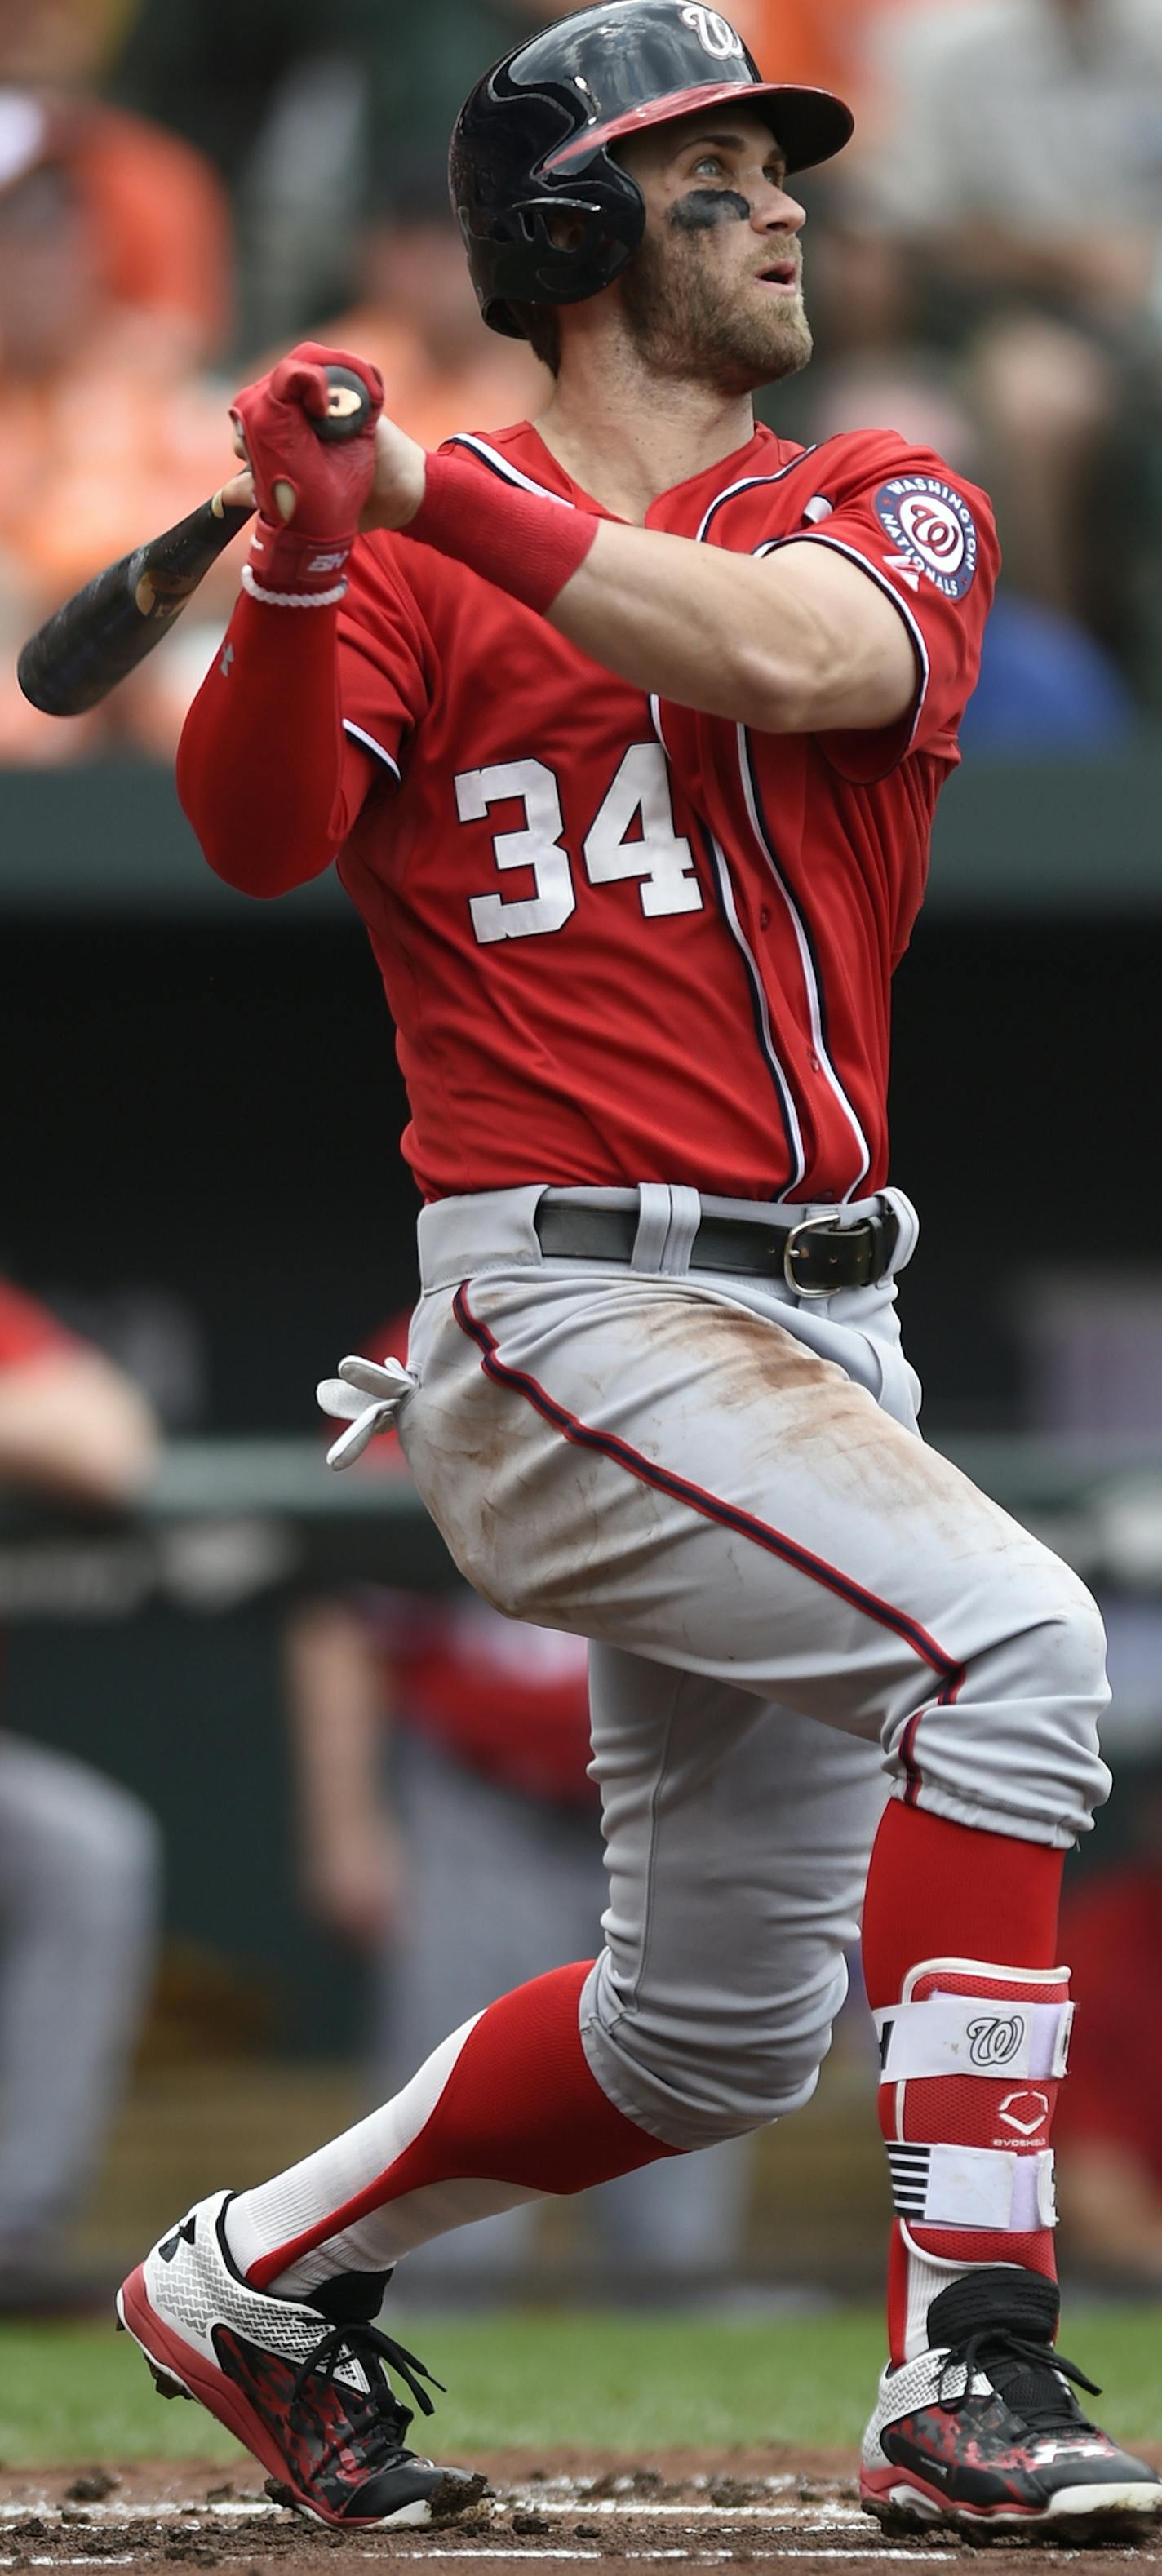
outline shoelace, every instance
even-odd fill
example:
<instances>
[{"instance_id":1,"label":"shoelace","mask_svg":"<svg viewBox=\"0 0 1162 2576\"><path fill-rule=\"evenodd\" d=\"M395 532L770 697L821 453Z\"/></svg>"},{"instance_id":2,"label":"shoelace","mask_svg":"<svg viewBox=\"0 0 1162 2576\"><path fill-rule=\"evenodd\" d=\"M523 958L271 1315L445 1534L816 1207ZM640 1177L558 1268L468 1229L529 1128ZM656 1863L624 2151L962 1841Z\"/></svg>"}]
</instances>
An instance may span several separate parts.
<instances>
[{"instance_id":1,"label":"shoelace","mask_svg":"<svg viewBox=\"0 0 1162 2576\"><path fill-rule=\"evenodd\" d=\"M957 2412L968 2399L977 2367L983 2369L1004 2401L1039 2433L1066 2428L1075 2433L1093 2432L1096 2428L1083 2415L1066 2380L1097 2396L1101 2389L1080 2369L1043 2340L1033 2340L1004 2325L989 2324L965 2337L947 2351L937 2381L937 2403ZM945 2376L956 2367L965 2370L964 2389L955 2397L945 2396Z\"/></svg>"},{"instance_id":2,"label":"shoelace","mask_svg":"<svg viewBox=\"0 0 1162 2576\"><path fill-rule=\"evenodd\" d=\"M309 2379L315 2378L335 2384L338 2368L345 2359L354 2359L364 2366L369 2384L366 2392L340 2382L352 2432L375 2447L368 2450L368 2467L382 2466L388 2453L398 2455L413 2412L394 2395L383 2366L393 2370L405 2381L423 2415L431 2415L435 2409L422 2380L444 2393L443 2386L416 2356L370 2323L353 2323L330 2326L297 2369L290 2393L291 2408L300 2400ZM326 2467L346 2438L341 2431L328 2439L316 2464L316 2473Z\"/></svg>"}]
</instances>

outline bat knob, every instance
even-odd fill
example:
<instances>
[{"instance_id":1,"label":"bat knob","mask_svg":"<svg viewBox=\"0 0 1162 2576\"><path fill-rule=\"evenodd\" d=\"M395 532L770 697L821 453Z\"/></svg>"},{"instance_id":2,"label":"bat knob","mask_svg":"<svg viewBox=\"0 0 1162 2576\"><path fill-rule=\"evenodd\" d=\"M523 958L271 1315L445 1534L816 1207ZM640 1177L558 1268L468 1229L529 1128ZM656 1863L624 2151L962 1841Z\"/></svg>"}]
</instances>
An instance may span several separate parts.
<instances>
[{"instance_id":1,"label":"bat knob","mask_svg":"<svg viewBox=\"0 0 1162 2576\"><path fill-rule=\"evenodd\" d=\"M311 424L316 436L324 443L335 443L352 439L365 425L371 413L371 399L363 379L353 371L337 365L327 365L324 370L329 388L329 403L327 414L312 417Z\"/></svg>"}]
</instances>

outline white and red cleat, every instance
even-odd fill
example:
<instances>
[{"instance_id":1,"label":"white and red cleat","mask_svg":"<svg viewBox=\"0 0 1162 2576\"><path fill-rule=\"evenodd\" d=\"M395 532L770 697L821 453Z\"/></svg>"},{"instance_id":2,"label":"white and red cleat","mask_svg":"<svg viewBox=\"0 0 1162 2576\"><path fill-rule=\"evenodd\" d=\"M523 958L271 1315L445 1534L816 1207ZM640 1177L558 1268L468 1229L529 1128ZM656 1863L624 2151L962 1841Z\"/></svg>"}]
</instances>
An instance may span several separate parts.
<instances>
[{"instance_id":1,"label":"white and red cleat","mask_svg":"<svg viewBox=\"0 0 1162 2576\"><path fill-rule=\"evenodd\" d=\"M383 2296L384 2276L346 2275L323 2285L309 2304L250 2288L231 2259L222 2220L233 2194L223 2191L197 2204L125 2281L117 2296L118 2318L144 2352L161 2395L194 2397L247 2448L276 2481L279 2497L313 2519L342 2528L423 2524L450 2519L479 2501L485 2481L418 2456L404 2445L412 2411L396 2396L387 2374L389 2366L403 2379L425 2414L433 2408L420 2380L431 2377L423 2365L370 2322Z\"/></svg>"},{"instance_id":2,"label":"white and red cleat","mask_svg":"<svg viewBox=\"0 0 1162 2576\"><path fill-rule=\"evenodd\" d=\"M933 2344L925 2353L882 2375L878 2403L864 2438L860 2492L863 2508L890 2526L954 2525L963 2529L1044 2532L1063 2542L1142 2534L1147 2518L1162 2514L1162 2477L1120 2448L1081 2414L1070 2380L1098 2394L1091 2381L1053 2350L1059 2303L1056 2285L1042 2276L1006 2265L967 2272L934 2300L927 2316Z\"/></svg>"}]
</instances>

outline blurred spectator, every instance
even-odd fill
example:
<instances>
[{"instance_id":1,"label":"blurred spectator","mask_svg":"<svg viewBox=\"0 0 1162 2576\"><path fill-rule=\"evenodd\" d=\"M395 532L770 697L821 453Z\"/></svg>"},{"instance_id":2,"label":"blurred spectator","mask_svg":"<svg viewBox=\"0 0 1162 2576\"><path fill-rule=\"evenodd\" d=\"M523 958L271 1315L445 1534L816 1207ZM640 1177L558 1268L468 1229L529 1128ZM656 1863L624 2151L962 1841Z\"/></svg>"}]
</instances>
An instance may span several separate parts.
<instances>
[{"instance_id":1,"label":"blurred spectator","mask_svg":"<svg viewBox=\"0 0 1162 2576\"><path fill-rule=\"evenodd\" d=\"M1126 742L1135 724L1134 702L1119 669L1097 640L1070 617L1021 597L1013 587L1001 584L987 628L979 682L961 727L960 740L964 752L1037 756L1055 752L1078 757L1113 751Z\"/></svg>"},{"instance_id":2,"label":"blurred spectator","mask_svg":"<svg viewBox=\"0 0 1162 2576\"><path fill-rule=\"evenodd\" d=\"M147 331L158 348L185 364L208 359L224 345L230 321L232 240L225 196L208 163L176 136L89 99L11 86L0 88L0 181L11 227L19 210L21 189L37 174L53 174L75 207L87 281L109 320L135 321L142 342Z\"/></svg>"},{"instance_id":3,"label":"blurred spectator","mask_svg":"<svg viewBox=\"0 0 1162 2576\"><path fill-rule=\"evenodd\" d=\"M1162 1781L1138 1785L1133 1801L1135 1851L1130 1859L1087 1876L1063 1908L1061 1943L1078 2009L1070 2061L1070 2081L1063 2089L1057 2122L1063 2211L1073 2255L1142 2289L1162 2287L1162 1864Z\"/></svg>"},{"instance_id":4,"label":"blurred spectator","mask_svg":"<svg viewBox=\"0 0 1162 2576\"><path fill-rule=\"evenodd\" d=\"M126 23L139 5L139 0L0 0L0 82L85 90L93 84L122 39Z\"/></svg>"},{"instance_id":5,"label":"blurred spectator","mask_svg":"<svg viewBox=\"0 0 1162 2576\"><path fill-rule=\"evenodd\" d=\"M0 759L65 760L83 756L112 734L134 733L136 715L165 684L149 666L138 687L116 694L103 714L62 725L28 707L16 688L13 661L22 639L51 608L110 559L180 516L222 479L231 465L222 394L191 373L191 353L203 347L221 312L225 230L218 188L183 146L84 106L56 108L32 93L0 92L0 643L5 647L0 702ZM141 247L169 233L185 242L172 256Z\"/></svg>"},{"instance_id":6,"label":"blurred spectator","mask_svg":"<svg viewBox=\"0 0 1162 2576\"><path fill-rule=\"evenodd\" d=\"M394 184L390 215L368 227L363 241L356 307L325 326L325 337L374 361L383 373L388 410L416 439L433 448L456 429L488 430L523 418L543 404L549 382L527 345L483 329L459 234L451 215L443 173L415 161L401 168Z\"/></svg>"},{"instance_id":7,"label":"blurred spectator","mask_svg":"<svg viewBox=\"0 0 1162 2576\"><path fill-rule=\"evenodd\" d=\"M1113 749L1126 740L1135 716L1130 692L1112 657L1075 619L1020 596L1013 583L1002 580L984 636L980 681L966 713L961 738L965 752L1032 755L1059 752L1084 755ZM825 439L875 419L884 420L917 445L930 447L971 478L980 477L979 436L967 411L921 351L900 353L894 369L880 352L851 350L845 359L823 364L812 434Z\"/></svg>"},{"instance_id":8,"label":"blurred spectator","mask_svg":"<svg viewBox=\"0 0 1162 2576\"><path fill-rule=\"evenodd\" d=\"M0 2315L73 2303L78 2292L66 2245L69 2222L103 2148L143 2009L154 1956L160 1856L155 1822L138 1800L82 1763L5 1733L0 1748ZM114 1508L130 1501L149 1474L154 1455L153 1418L132 1385L97 1352L68 1334L34 1301L0 1280L0 1479L5 1487L85 1507Z\"/></svg>"},{"instance_id":9,"label":"blurred spectator","mask_svg":"<svg viewBox=\"0 0 1162 2576\"><path fill-rule=\"evenodd\" d=\"M834 89L853 104L862 68L862 23L870 0L740 0L727 11L767 78Z\"/></svg>"},{"instance_id":10,"label":"blurred spectator","mask_svg":"<svg viewBox=\"0 0 1162 2576\"><path fill-rule=\"evenodd\" d=\"M384 9L381 0L333 0L322 17L312 0L281 0L277 10L240 8L231 0L147 0L129 26L111 86L119 102L174 127L214 160L234 196L243 253L241 346L250 349L293 338L350 295L360 223L390 200L394 174L402 157L442 174L453 117L480 70L527 34L530 21L559 12L510 0L433 0L425 10Z\"/></svg>"},{"instance_id":11,"label":"blurred spectator","mask_svg":"<svg viewBox=\"0 0 1162 2576\"><path fill-rule=\"evenodd\" d=\"M881 33L884 18L901 19L913 9L928 5L928 0L737 0L725 11L743 35L766 78L833 88L856 112L859 131L863 135L878 115L882 44ZM946 0L949 15L956 0Z\"/></svg>"},{"instance_id":12,"label":"blurred spectator","mask_svg":"<svg viewBox=\"0 0 1162 2576\"><path fill-rule=\"evenodd\" d=\"M289 1697L298 1775L303 1877L308 1901L319 1920L368 1953L376 1972L369 2089L377 2101L401 2083L445 2033L502 1992L567 1959L593 1956L606 1897L597 1792L588 1778L589 1711L585 1640L511 1622L465 1590L421 1598L367 1587L356 1598L314 1602L296 1614L288 1639ZM661 2162L586 2196L593 2215L585 2262L594 2273L603 2255L605 2286L695 2291L716 2286L740 2257L751 2167L750 2141ZM532 2203L426 2246L408 2261L409 2286L506 2291L530 2273L543 2212ZM370 1344L376 1353L405 1354L406 1321L400 1317ZM398 1443L381 1441L368 1470L404 1472ZM391 1794L384 1775L389 1732Z\"/></svg>"},{"instance_id":13,"label":"blurred spectator","mask_svg":"<svg viewBox=\"0 0 1162 2576\"><path fill-rule=\"evenodd\" d=\"M1062 614L1092 615L1110 548L1111 496L1098 493L1098 468L1122 406L1162 348L1162 16L1153 0L981 0L970 10L940 3L909 11L892 51L890 147L877 153L876 183L883 219L911 256L934 333L961 354L985 437L984 476L998 498L1008 571L1026 594Z\"/></svg>"}]
</instances>

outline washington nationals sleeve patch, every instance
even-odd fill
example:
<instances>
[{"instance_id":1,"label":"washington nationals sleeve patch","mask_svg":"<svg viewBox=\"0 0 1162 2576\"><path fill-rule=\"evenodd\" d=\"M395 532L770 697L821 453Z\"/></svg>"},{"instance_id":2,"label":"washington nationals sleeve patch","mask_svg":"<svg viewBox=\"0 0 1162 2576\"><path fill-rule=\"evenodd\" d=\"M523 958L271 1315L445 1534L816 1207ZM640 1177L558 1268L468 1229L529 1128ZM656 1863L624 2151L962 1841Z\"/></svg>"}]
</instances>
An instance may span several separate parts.
<instances>
[{"instance_id":1,"label":"washington nationals sleeve patch","mask_svg":"<svg viewBox=\"0 0 1162 2576\"><path fill-rule=\"evenodd\" d=\"M963 494L945 481L922 474L900 475L881 487L875 498L875 510L897 554L885 559L887 569L898 572L915 589L921 576L927 576L948 599L958 601L966 597L976 577L980 542L974 514Z\"/></svg>"}]
</instances>

